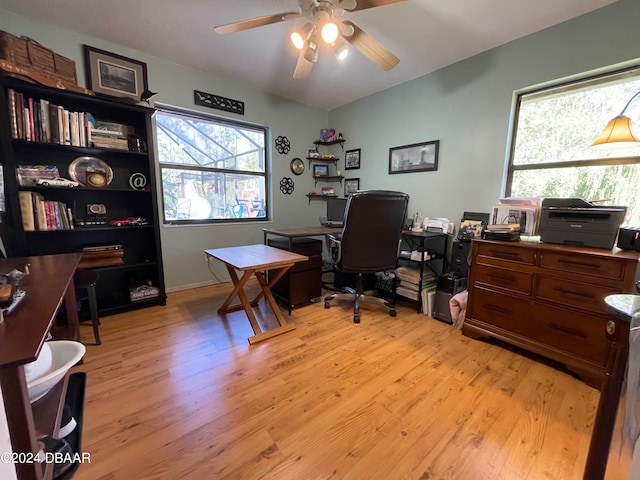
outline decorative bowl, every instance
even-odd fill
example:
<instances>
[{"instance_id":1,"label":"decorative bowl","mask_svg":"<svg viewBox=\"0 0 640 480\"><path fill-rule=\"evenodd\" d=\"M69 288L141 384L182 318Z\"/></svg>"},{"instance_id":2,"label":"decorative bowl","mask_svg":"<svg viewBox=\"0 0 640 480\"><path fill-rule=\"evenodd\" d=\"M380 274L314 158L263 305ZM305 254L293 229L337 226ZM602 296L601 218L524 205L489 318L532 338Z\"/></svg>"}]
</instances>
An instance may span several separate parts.
<instances>
[{"instance_id":1,"label":"decorative bowl","mask_svg":"<svg viewBox=\"0 0 640 480\"><path fill-rule=\"evenodd\" d=\"M41 375L27 382L27 386L31 404L44 396L62 379L69 369L79 361L83 356L86 350L85 346L81 343L73 341L61 340L47 342L51 351L51 367Z\"/></svg>"}]
</instances>

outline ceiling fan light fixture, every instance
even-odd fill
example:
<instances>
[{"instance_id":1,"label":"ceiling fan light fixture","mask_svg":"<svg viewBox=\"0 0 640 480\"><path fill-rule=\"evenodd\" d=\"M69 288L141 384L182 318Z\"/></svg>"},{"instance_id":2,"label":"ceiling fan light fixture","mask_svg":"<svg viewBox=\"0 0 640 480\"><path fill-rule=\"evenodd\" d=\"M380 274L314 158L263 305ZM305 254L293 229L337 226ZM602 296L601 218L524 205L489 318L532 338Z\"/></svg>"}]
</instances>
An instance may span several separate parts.
<instances>
[{"instance_id":1,"label":"ceiling fan light fixture","mask_svg":"<svg viewBox=\"0 0 640 480\"><path fill-rule=\"evenodd\" d=\"M333 46L333 50L335 55L337 59L341 61L345 59L347 56L349 52L349 50L348 46L342 39L338 39Z\"/></svg>"},{"instance_id":2,"label":"ceiling fan light fixture","mask_svg":"<svg viewBox=\"0 0 640 480\"><path fill-rule=\"evenodd\" d=\"M343 38L344 37L350 37L354 35L355 31L354 27L351 25L345 23L341 23L341 29Z\"/></svg>"},{"instance_id":3,"label":"ceiling fan light fixture","mask_svg":"<svg viewBox=\"0 0 640 480\"><path fill-rule=\"evenodd\" d=\"M339 34L339 29L335 22L329 21L322 26L321 31L321 36L324 41L329 44L333 45L337 39Z\"/></svg>"},{"instance_id":4,"label":"ceiling fan light fixture","mask_svg":"<svg viewBox=\"0 0 640 480\"><path fill-rule=\"evenodd\" d=\"M312 35L308 40L306 48L304 52L304 59L309 62L316 63L318 59L318 44L316 35Z\"/></svg>"},{"instance_id":5,"label":"ceiling fan light fixture","mask_svg":"<svg viewBox=\"0 0 640 480\"><path fill-rule=\"evenodd\" d=\"M308 38L314 27L313 23L306 23L302 28L298 29L291 33L290 38L292 43L297 50L301 50L304 46Z\"/></svg>"}]
</instances>

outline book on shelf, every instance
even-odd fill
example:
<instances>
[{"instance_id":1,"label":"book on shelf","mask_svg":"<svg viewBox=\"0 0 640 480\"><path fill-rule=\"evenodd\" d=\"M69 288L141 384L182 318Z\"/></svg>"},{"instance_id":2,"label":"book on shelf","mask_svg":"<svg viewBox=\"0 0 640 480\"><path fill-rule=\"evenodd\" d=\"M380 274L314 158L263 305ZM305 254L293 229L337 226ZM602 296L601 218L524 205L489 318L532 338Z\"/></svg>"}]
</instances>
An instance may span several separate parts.
<instances>
[{"instance_id":1,"label":"book on shelf","mask_svg":"<svg viewBox=\"0 0 640 480\"><path fill-rule=\"evenodd\" d=\"M63 202L45 200L42 194L36 192L24 191L19 191L19 203L21 212L23 229L24 231L74 229L71 211Z\"/></svg>"},{"instance_id":2,"label":"book on shelf","mask_svg":"<svg viewBox=\"0 0 640 480\"><path fill-rule=\"evenodd\" d=\"M70 111L61 106L53 104L48 100L29 97L12 89L7 89L7 96L9 116L12 138L20 140L85 147L89 145L88 136L90 132L88 126L89 113L80 111Z\"/></svg>"},{"instance_id":3,"label":"book on shelf","mask_svg":"<svg viewBox=\"0 0 640 480\"><path fill-rule=\"evenodd\" d=\"M16 103L16 92L12 89L8 89L7 91L9 114L10 125L11 131L11 135L13 139L19 139L18 123L18 119Z\"/></svg>"},{"instance_id":4,"label":"book on shelf","mask_svg":"<svg viewBox=\"0 0 640 480\"><path fill-rule=\"evenodd\" d=\"M19 191L19 201L22 219L23 229L26 231L33 231L36 229L35 224L36 218L34 212L34 205L32 197L32 192L24 191Z\"/></svg>"},{"instance_id":5,"label":"book on shelf","mask_svg":"<svg viewBox=\"0 0 640 480\"><path fill-rule=\"evenodd\" d=\"M436 285L434 284L427 288L423 289L421 293L422 313L428 316L432 316L434 308L435 299L436 291Z\"/></svg>"}]
</instances>

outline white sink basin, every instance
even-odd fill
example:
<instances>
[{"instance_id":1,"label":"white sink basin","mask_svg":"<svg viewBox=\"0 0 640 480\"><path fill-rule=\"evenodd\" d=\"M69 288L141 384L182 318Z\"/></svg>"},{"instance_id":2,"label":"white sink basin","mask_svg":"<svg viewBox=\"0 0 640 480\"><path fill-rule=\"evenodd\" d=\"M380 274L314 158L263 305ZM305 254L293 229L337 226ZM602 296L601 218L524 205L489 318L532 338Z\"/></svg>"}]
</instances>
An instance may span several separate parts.
<instances>
[{"instance_id":1,"label":"white sink basin","mask_svg":"<svg viewBox=\"0 0 640 480\"><path fill-rule=\"evenodd\" d=\"M60 340L46 342L51 352L51 363L50 367L35 378L27 379L27 385L30 401L32 403L41 398L62 379L69 369L79 361L83 356L86 350L85 346L81 343L73 341Z\"/></svg>"}]
</instances>

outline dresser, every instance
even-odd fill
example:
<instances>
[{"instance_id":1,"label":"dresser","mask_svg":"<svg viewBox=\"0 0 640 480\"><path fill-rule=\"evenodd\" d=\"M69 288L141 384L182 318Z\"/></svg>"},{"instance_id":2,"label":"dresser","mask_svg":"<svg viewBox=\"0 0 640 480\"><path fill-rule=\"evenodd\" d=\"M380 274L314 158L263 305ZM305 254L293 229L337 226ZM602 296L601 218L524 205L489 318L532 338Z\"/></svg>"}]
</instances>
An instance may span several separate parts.
<instances>
[{"instance_id":1,"label":"dresser","mask_svg":"<svg viewBox=\"0 0 640 480\"><path fill-rule=\"evenodd\" d=\"M637 251L609 250L536 243L474 240L472 246L467 313L462 333L472 338L493 337L564 364L591 386L600 388L604 379L612 370L620 335L629 333L621 321L609 315L605 309L604 298L610 295L631 292L640 255Z\"/></svg>"}]
</instances>

